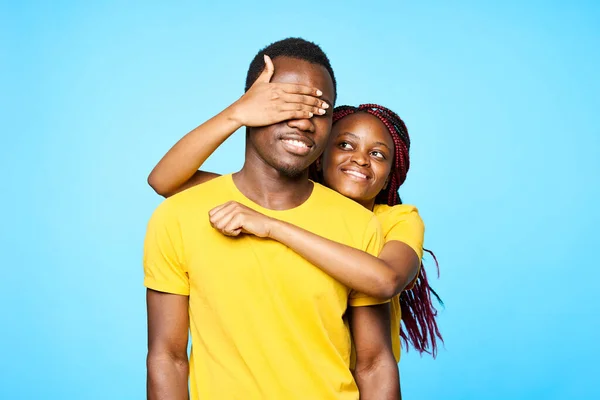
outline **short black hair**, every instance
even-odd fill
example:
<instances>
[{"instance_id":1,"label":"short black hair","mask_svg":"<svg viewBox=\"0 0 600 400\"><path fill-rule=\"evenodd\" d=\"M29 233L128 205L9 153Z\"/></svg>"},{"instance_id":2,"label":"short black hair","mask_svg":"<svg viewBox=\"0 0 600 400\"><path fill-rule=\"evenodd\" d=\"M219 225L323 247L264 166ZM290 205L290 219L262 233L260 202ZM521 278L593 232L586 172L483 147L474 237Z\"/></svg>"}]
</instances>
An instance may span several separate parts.
<instances>
[{"instance_id":1,"label":"short black hair","mask_svg":"<svg viewBox=\"0 0 600 400\"><path fill-rule=\"evenodd\" d=\"M277 57L281 56L299 59L314 64L323 66L329 73L333 82L335 93L337 93L337 88L335 76L329 60L327 56L321 48L321 47L314 43L301 38L287 38L273 43L260 50L256 55L250 64L248 71L246 80L245 91L248 91L264 69L265 65L263 56L266 54L273 60Z\"/></svg>"}]
</instances>

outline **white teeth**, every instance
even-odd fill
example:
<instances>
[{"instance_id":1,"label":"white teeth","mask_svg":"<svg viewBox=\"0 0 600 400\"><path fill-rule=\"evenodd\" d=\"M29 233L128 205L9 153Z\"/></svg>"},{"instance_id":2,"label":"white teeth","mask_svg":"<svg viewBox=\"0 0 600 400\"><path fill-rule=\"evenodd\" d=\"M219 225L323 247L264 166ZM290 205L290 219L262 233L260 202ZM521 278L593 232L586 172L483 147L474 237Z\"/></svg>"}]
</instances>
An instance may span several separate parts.
<instances>
[{"instance_id":1,"label":"white teeth","mask_svg":"<svg viewBox=\"0 0 600 400\"><path fill-rule=\"evenodd\" d=\"M288 139L284 139L283 141L294 146L302 148L308 148L308 146L303 142L296 140Z\"/></svg>"},{"instance_id":2,"label":"white teeth","mask_svg":"<svg viewBox=\"0 0 600 400\"><path fill-rule=\"evenodd\" d=\"M351 170L345 170L344 172L347 174L360 178L365 179L367 178L367 176L359 172Z\"/></svg>"}]
</instances>

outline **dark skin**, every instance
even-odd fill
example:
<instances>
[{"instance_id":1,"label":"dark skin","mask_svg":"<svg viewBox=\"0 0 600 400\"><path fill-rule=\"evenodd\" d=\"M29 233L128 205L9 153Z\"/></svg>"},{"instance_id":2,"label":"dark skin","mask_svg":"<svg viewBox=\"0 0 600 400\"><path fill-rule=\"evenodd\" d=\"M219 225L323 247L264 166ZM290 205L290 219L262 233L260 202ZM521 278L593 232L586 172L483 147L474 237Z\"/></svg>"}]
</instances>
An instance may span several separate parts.
<instances>
[{"instance_id":1,"label":"dark skin","mask_svg":"<svg viewBox=\"0 0 600 400\"><path fill-rule=\"evenodd\" d=\"M210 211L211 224L226 235L236 235L242 232L276 240L284 244L336 279L354 290L379 298L390 298L399 293L415 278L420 262L414 250L403 242L394 240L386 242L378 259L359 250L327 240L297 227L275 220L239 204L226 203ZM228 136L241 126L240 121L255 126L263 121L285 121L290 118L281 118L291 111L311 118L309 112L315 115L324 115L329 107L322 97L319 89L294 83L274 83L270 81L274 69L267 58L267 67L255 84L242 98L219 114L186 135L165 155L149 176L150 185L160 194L166 197L219 176L213 173L198 170L204 162ZM317 160L325 178L325 184L369 209L373 208L376 195L387 185L393 163L394 144L387 128L377 117L365 112L357 112L342 119L334 125L323 156ZM284 91L306 93L301 97ZM363 183L356 172L362 173L366 178ZM301 103L289 103L298 98ZM235 111L240 102L245 105ZM350 169L355 175L348 174ZM231 114L239 116L231 118Z\"/></svg>"},{"instance_id":2,"label":"dark skin","mask_svg":"<svg viewBox=\"0 0 600 400\"><path fill-rule=\"evenodd\" d=\"M384 124L376 117L366 113L357 113L344 118L337 123L329 138L329 142L321 161L325 184L329 187L358 202L369 209L373 209L375 197L385 185L391 170L394 151L394 144ZM388 304L353 308L350 321L357 355L354 374L361 394L361 400L392 399L400 399L400 391L397 365L394 359L390 360L387 353L392 351L389 329L390 323L389 319L390 313ZM405 260L398 260L398 252L396 246L407 246L399 241L386 244L380 256L384 260L389 257L388 262L397 263Z\"/></svg>"},{"instance_id":3,"label":"dark skin","mask_svg":"<svg viewBox=\"0 0 600 400\"><path fill-rule=\"evenodd\" d=\"M389 304L361 307L352 307L350 317L350 321L356 353L356 363L354 374L359 390L361 400L401 400L398 368L394 358L389 356L392 352L391 338L389 334L390 320Z\"/></svg>"},{"instance_id":4,"label":"dark skin","mask_svg":"<svg viewBox=\"0 0 600 400\"><path fill-rule=\"evenodd\" d=\"M283 210L296 207L304 202L312 193L312 184L308 179L308 168L321 154L327 142L332 122L330 109L325 115L316 115L312 118L288 120L268 126L249 129L244 165L241 171L233 175L234 182L240 191L247 197L265 208ZM330 104L335 97L334 85L325 67L300 60L284 57L279 57L273 60L276 69L271 81L277 83L295 83L320 88L323 93L321 98ZM295 140L303 142L308 147L308 151L287 145L285 140Z\"/></svg>"},{"instance_id":5,"label":"dark skin","mask_svg":"<svg viewBox=\"0 0 600 400\"><path fill-rule=\"evenodd\" d=\"M189 370L187 350L189 321L188 310L188 297L172 294L163 293L148 289L147 294L148 337L147 372L147 400L177 399L188 400L188 378Z\"/></svg>"},{"instance_id":6,"label":"dark skin","mask_svg":"<svg viewBox=\"0 0 600 400\"><path fill-rule=\"evenodd\" d=\"M331 110L325 114L304 119L294 119L260 128L251 128L247 139L245 163L241 171L233 175L234 183L245 196L263 207L278 210L294 208L303 203L312 193L313 185L308 179L308 168L321 154L327 142L331 126ZM188 393L187 385L188 363L187 357L188 327L188 297L147 290L149 342L148 362L148 399L156 400L171 399L187 399ZM389 304L354 308L349 309L357 355L355 377L363 399L391 400L400 398L398 370L392 351L389 330ZM301 60L279 57L274 60L275 72L272 81L294 83L321 88L323 99L331 104L335 96L333 82L325 68Z\"/></svg>"},{"instance_id":7,"label":"dark skin","mask_svg":"<svg viewBox=\"0 0 600 400\"><path fill-rule=\"evenodd\" d=\"M326 185L331 188L358 202L368 209L373 210L376 195L386 186L392 166L394 151L394 143L385 125L376 117L363 111L345 117L336 124L322 158L323 177Z\"/></svg>"}]
</instances>

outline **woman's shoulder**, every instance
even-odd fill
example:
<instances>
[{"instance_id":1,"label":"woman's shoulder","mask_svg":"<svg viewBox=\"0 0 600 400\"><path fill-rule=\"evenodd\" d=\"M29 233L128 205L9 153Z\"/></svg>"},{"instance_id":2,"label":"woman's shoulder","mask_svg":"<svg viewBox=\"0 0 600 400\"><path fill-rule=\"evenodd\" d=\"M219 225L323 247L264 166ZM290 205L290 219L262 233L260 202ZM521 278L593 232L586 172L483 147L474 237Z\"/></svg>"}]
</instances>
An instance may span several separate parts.
<instances>
[{"instance_id":1,"label":"woman's shoulder","mask_svg":"<svg viewBox=\"0 0 600 400\"><path fill-rule=\"evenodd\" d=\"M388 235L393 231L403 232L408 231L417 232L420 234L425 230L424 222L421 217L417 208L414 205L403 204L392 206L384 205L376 205L373 211L376 216L379 220L383 229L384 235Z\"/></svg>"},{"instance_id":2,"label":"woman's shoulder","mask_svg":"<svg viewBox=\"0 0 600 400\"><path fill-rule=\"evenodd\" d=\"M381 219L413 218L421 219L417 207L413 205L403 204L392 206L381 204L375 205L373 212L376 216Z\"/></svg>"},{"instance_id":3,"label":"woman's shoulder","mask_svg":"<svg viewBox=\"0 0 600 400\"><path fill-rule=\"evenodd\" d=\"M410 246L416 253L421 260L423 250L422 250L425 228L424 222L420 216L417 208L413 205L402 204L394 206L380 205L375 205L374 212L381 224L385 240L385 242L394 241L400 241Z\"/></svg>"},{"instance_id":4,"label":"woman's shoulder","mask_svg":"<svg viewBox=\"0 0 600 400\"><path fill-rule=\"evenodd\" d=\"M355 201L342 195L336 191L321 184L314 182L313 194L320 208L329 212L342 213L346 219L351 218L357 218L367 220L372 219L374 213Z\"/></svg>"}]
</instances>

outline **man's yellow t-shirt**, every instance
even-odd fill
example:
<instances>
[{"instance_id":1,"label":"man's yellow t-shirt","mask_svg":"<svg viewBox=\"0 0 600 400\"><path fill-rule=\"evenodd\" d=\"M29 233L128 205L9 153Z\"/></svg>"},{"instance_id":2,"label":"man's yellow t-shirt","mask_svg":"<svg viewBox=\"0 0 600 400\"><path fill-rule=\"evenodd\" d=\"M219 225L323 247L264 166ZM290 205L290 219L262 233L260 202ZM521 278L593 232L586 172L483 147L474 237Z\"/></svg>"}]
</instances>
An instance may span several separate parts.
<instances>
[{"instance_id":1,"label":"man's yellow t-shirt","mask_svg":"<svg viewBox=\"0 0 600 400\"><path fill-rule=\"evenodd\" d=\"M424 225L416 207L409 205L397 205L392 207L385 205L377 205L373 208L375 214L381 222L385 243L395 240L403 242L413 249L421 260L423 255ZM401 347L399 332L401 320L401 312L399 299L399 295L392 298L390 307L391 317L392 347L396 361L400 361ZM411 289L417 279L416 278L406 289Z\"/></svg>"},{"instance_id":2,"label":"man's yellow t-shirt","mask_svg":"<svg viewBox=\"0 0 600 400\"><path fill-rule=\"evenodd\" d=\"M225 175L180 193L164 201L155 211L149 223L144 250L145 287L158 291L189 296L189 310L192 345L190 360L190 399L228 400L359 399L358 389L349 368L351 341L345 313L348 305L357 306L377 304L383 302L352 291L278 242L249 235L228 238L209 226L208 211L232 199L267 215L291 223L323 237L378 255L384 241L379 220L362 206L315 182L311 196L301 206L283 211L265 209L248 199L237 189L231 175Z\"/></svg>"}]
</instances>

